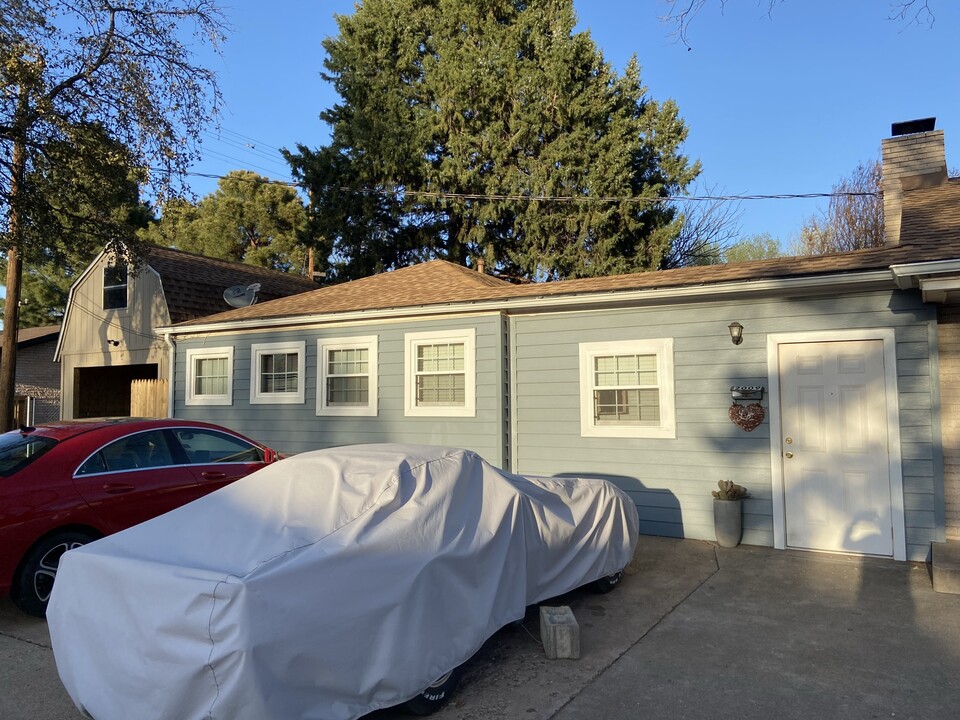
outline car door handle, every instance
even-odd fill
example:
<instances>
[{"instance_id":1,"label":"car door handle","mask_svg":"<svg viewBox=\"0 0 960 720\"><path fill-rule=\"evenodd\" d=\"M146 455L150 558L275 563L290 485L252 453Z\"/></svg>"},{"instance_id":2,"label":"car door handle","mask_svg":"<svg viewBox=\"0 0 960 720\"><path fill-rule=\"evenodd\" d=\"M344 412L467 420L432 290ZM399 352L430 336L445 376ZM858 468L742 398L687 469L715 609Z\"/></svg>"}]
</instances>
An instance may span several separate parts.
<instances>
[{"instance_id":1,"label":"car door handle","mask_svg":"<svg viewBox=\"0 0 960 720\"><path fill-rule=\"evenodd\" d=\"M114 495L127 493L133 491L135 487L129 484L105 484L102 489L108 494Z\"/></svg>"},{"instance_id":2,"label":"car door handle","mask_svg":"<svg viewBox=\"0 0 960 720\"><path fill-rule=\"evenodd\" d=\"M222 479L226 477L226 473L219 471L205 471L201 473L201 474L204 479L211 480L217 480Z\"/></svg>"}]
</instances>

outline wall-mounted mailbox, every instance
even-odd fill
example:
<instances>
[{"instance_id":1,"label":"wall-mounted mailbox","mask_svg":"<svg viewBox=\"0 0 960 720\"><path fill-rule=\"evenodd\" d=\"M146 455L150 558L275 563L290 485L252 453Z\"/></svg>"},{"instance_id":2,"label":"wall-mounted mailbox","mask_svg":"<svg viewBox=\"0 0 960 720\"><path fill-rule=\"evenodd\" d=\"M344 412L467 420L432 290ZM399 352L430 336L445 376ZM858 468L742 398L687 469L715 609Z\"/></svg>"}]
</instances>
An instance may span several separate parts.
<instances>
[{"instance_id":1,"label":"wall-mounted mailbox","mask_svg":"<svg viewBox=\"0 0 960 720\"><path fill-rule=\"evenodd\" d=\"M763 386L732 386L730 390L734 400L759 402L762 399L764 388Z\"/></svg>"}]
</instances>

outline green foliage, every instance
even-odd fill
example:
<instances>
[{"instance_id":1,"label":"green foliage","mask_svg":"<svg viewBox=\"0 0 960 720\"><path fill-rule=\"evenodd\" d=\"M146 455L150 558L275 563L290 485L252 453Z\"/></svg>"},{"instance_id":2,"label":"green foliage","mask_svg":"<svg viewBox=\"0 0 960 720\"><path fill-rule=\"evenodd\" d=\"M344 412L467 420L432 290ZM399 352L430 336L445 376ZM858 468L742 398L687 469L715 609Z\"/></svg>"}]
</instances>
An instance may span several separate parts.
<instances>
[{"instance_id":1,"label":"green foliage","mask_svg":"<svg viewBox=\"0 0 960 720\"><path fill-rule=\"evenodd\" d=\"M24 179L23 188L31 197L31 203L38 210L22 231L24 268L19 327L32 327L59 322L63 314L70 287L79 275L105 246L120 247L132 256L138 255L136 231L147 224L151 212L140 203L137 177L130 171L131 161L127 149L109 137L98 124L80 124L68 128L66 138L49 142ZM3 260L0 269L5 275L7 263Z\"/></svg>"},{"instance_id":2,"label":"green foliage","mask_svg":"<svg viewBox=\"0 0 960 720\"><path fill-rule=\"evenodd\" d=\"M19 143L25 152L26 172L41 161L51 143L68 140L74 126L96 122L108 136L129 149L133 166L150 169L145 180L156 196L165 197L196 155L195 148L200 131L220 103L213 73L192 64L192 46L205 40L216 47L223 38L223 22L219 9L208 0L91 0L80 5L66 0L5 0L0 25L0 140L3 158L12 158L11 148ZM14 167L6 161L0 165L0 216L6 222L12 202L17 204L28 223L41 211L24 192L12 199Z\"/></svg>"},{"instance_id":3,"label":"green foliage","mask_svg":"<svg viewBox=\"0 0 960 720\"><path fill-rule=\"evenodd\" d=\"M143 237L156 244L169 246L211 257L251 264L283 271L298 270L305 266L307 217L303 202L292 188L271 181L250 171L237 170L220 179L217 190L204 198L196 205L176 198L165 205L161 221L150 227Z\"/></svg>"},{"instance_id":4,"label":"green foliage","mask_svg":"<svg viewBox=\"0 0 960 720\"><path fill-rule=\"evenodd\" d=\"M734 501L744 499L750 497L748 491L744 487L727 480L720 480L718 483L719 490L712 492L712 496L717 499L727 501Z\"/></svg>"},{"instance_id":5,"label":"green foliage","mask_svg":"<svg viewBox=\"0 0 960 720\"><path fill-rule=\"evenodd\" d=\"M131 168L138 168L134 181L142 183L159 199L177 191L177 183L194 157L198 134L220 104L213 73L192 64L192 45L204 39L215 47L223 38L223 22L219 9L208 0L90 0L81 4L60 0L4 0L0 20L0 241L7 254L21 258L37 279L47 274L37 263L56 269L66 253L85 258L90 245L105 246L136 262L139 250L124 216L134 206L115 195L127 193ZM7 286L6 312L15 315L20 293L19 276Z\"/></svg>"},{"instance_id":6,"label":"green foliage","mask_svg":"<svg viewBox=\"0 0 960 720\"><path fill-rule=\"evenodd\" d=\"M745 238L724 248L722 252L722 261L726 263L737 263L755 260L772 259L782 256L782 252L778 241L768 233L762 233Z\"/></svg>"},{"instance_id":7,"label":"green foliage","mask_svg":"<svg viewBox=\"0 0 960 720\"><path fill-rule=\"evenodd\" d=\"M342 100L321 117L333 127L331 144L314 151L301 145L286 157L311 194L311 222L316 233L331 242L333 269L340 279L355 278L434 256L469 265L481 258L503 273L541 279L589 276L659 268L681 226L676 210L662 199L682 192L700 170L679 152L688 132L673 101L657 103L647 96L635 58L619 76L603 58L588 33L574 33L575 19L571 0L488 0L466 3L459 0L367 0L350 16L338 16L339 36L324 41L326 73Z\"/></svg>"}]
</instances>

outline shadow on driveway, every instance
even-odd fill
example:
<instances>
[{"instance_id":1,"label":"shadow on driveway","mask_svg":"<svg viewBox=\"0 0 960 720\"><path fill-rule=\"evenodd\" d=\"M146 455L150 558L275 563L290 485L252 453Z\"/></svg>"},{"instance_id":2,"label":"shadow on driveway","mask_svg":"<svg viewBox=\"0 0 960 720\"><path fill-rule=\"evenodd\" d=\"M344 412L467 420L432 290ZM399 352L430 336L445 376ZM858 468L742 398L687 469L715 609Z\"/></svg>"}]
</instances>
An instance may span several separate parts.
<instances>
[{"instance_id":1,"label":"shadow on driveway","mask_svg":"<svg viewBox=\"0 0 960 720\"><path fill-rule=\"evenodd\" d=\"M546 604L571 606L580 626L580 660L547 660L539 641L539 614L532 608L523 622L497 632L468 664L461 687L435 720L488 720L494 718L589 720L607 718L781 720L821 718L953 718L960 712L960 595L935 594L925 565L742 546L726 550L711 543L644 536L622 585L606 596L579 590ZM22 616L6 598L0 602L0 718L7 720L77 720L80 716L59 684L45 622ZM379 711L367 720L389 720L411 717L398 711Z\"/></svg>"}]
</instances>

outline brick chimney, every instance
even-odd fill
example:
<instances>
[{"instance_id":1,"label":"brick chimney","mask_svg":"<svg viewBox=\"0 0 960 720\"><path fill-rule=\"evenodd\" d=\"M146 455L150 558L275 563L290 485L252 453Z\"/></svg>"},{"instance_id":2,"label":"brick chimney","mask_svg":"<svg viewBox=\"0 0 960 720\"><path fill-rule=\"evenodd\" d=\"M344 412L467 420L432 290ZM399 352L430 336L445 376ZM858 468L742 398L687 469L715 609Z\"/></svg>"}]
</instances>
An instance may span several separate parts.
<instances>
[{"instance_id":1,"label":"brick chimney","mask_svg":"<svg viewBox=\"0 0 960 720\"><path fill-rule=\"evenodd\" d=\"M884 205L885 245L895 245L900 243L901 216L903 192L919 188L935 186L946 182L947 176L945 153L944 132L935 130L935 117L891 124L891 137L882 140L882 185Z\"/></svg>"}]
</instances>

